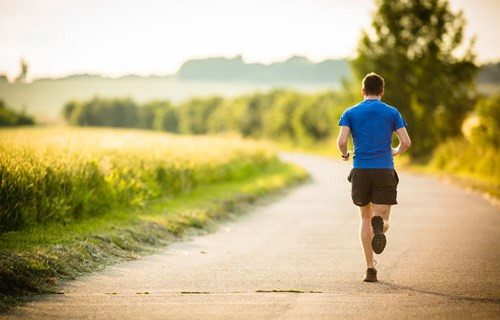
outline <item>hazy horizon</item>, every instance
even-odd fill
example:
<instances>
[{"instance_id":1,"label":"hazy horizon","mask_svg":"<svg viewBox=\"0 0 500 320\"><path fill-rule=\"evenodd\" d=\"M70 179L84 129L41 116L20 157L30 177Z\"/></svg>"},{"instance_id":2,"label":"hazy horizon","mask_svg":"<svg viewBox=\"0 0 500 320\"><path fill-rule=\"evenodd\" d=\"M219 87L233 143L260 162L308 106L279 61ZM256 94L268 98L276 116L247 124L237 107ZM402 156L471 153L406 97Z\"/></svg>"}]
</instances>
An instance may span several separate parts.
<instances>
[{"instance_id":1,"label":"hazy horizon","mask_svg":"<svg viewBox=\"0 0 500 320\"><path fill-rule=\"evenodd\" d=\"M235 56L209 56L202 58L188 59L182 63L179 67L179 69L172 73L126 73L115 75L109 75L102 73L98 73L80 72L70 73L62 75L49 76L31 77L29 82L48 79L48 80L52 80L63 79L67 77L76 76L94 76L111 79L119 79L125 77L131 76L144 77L146 78L151 77L172 77L176 76L180 69L183 63L194 60L199 60L216 58L220 58L231 59L241 56L244 63L249 64L261 64L267 66L275 63L279 63L284 62L294 57L298 57L295 55L291 56L282 60L273 61L264 63L262 62L248 62L243 55L237 55ZM329 58L322 60L317 61L322 62L328 60L347 60L350 58ZM304 57L313 63L318 63L312 61L308 58ZM26 61L28 65L29 65L29 61ZM14 80L12 76L10 80ZM2 74L0 71L0 75Z\"/></svg>"},{"instance_id":2,"label":"hazy horizon","mask_svg":"<svg viewBox=\"0 0 500 320\"><path fill-rule=\"evenodd\" d=\"M22 56L29 65L28 79L62 77L73 74L97 74L113 78L125 75L172 75L178 71L182 63L188 60L212 57L233 57L241 54L247 63L270 63L284 60L295 55L303 56L314 62L330 59L353 58L361 31L369 28L375 6L372 0L339 1L307 0L240 1L220 0L209 2L192 0L178 1L103 1L93 0L79 2L68 0L55 0L48 2L29 0L8 1L0 0L0 39L2 46L0 53L0 74L7 74L11 80L19 73L19 61ZM496 19L496 12L500 12L500 1L490 0L471 1L461 0L450 0L452 11L463 9L467 20L466 39L470 39L472 35L478 35L475 47L479 63L500 61L500 44L497 40L496 30L500 29L500 24Z\"/></svg>"}]
</instances>

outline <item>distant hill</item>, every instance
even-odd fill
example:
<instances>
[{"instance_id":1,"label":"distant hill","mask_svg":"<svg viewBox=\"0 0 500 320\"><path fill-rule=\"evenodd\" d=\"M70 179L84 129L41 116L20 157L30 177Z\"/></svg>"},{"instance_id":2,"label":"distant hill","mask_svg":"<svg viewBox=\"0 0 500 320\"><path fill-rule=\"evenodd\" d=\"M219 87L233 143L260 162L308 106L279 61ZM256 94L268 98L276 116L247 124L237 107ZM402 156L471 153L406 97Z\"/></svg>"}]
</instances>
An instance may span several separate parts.
<instances>
[{"instance_id":1,"label":"distant hill","mask_svg":"<svg viewBox=\"0 0 500 320\"><path fill-rule=\"evenodd\" d=\"M146 76L133 74L124 75L117 78L112 78L97 74L74 74L58 78L37 78L32 82L69 81L73 80L80 81L116 81L123 80L128 81L137 80L170 80L174 79L196 81L235 82L244 82L254 84L285 86L294 84L327 85L338 85L342 79L349 79L351 75L348 59L328 59L318 63L314 63L304 57L298 56L293 56L285 61L268 64L256 63L245 63L241 55L233 58L217 57L201 59L192 59L183 63L177 74L167 75L150 75ZM476 81L480 84L500 84L500 62L480 65ZM0 75L0 83L9 83L6 75Z\"/></svg>"},{"instance_id":2,"label":"distant hill","mask_svg":"<svg viewBox=\"0 0 500 320\"><path fill-rule=\"evenodd\" d=\"M479 83L500 83L500 62L496 62L498 63L491 63L482 65L479 72L478 77L477 79Z\"/></svg>"},{"instance_id":3,"label":"distant hill","mask_svg":"<svg viewBox=\"0 0 500 320\"><path fill-rule=\"evenodd\" d=\"M339 83L343 78L347 79L351 77L351 73L348 59L330 59L317 63L313 63L304 57L298 56L294 56L285 61L268 64L254 63L245 63L240 55L233 58L217 57L201 59L194 59L186 61L181 67L177 74L177 78L181 80L222 81L233 81L257 83L278 84L307 83ZM479 72L477 78L477 83L500 83L500 62L480 65Z\"/></svg>"},{"instance_id":4,"label":"distant hill","mask_svg":"<svg viewBox=\"0 0 500 320\"><path fill-rule=\"evenodd\" d=\"M305 84L338 85L343 78L350 78L351 74L348 59L329 59L315 64L302 56L293 56L285 61L268 64L256 63L245 63L241 55L233 58L218 57L188 60L182 65L177 74L171 75L157 75L143 76L132 74L125 75L117 78L112 78L97 74L74 74L59 78L36 78L33 83L39 82L62 81L72 81L135 80L167 80L175 78L179 80L227 82L242 82L267 85L282 85Z\"/></svg>"},{"instance_id":5,"label":"distant hill","mask_svg":"<svg viewBox=\"0 0 500 320\"><path fill-rule=\"evenodd\" d=\"M225 81L233 81L267 83L339 83L342 78L347 78L351 77L349 63L346 59L335 60L331 59L316 63L311 62L307 58L299 56L294 56L285 61L268 64L254 63L245 63L240 55L233 58L218 57L205 59L189 60L182 65L177 75L180 80Z\"/></svg>"}]
</instances>

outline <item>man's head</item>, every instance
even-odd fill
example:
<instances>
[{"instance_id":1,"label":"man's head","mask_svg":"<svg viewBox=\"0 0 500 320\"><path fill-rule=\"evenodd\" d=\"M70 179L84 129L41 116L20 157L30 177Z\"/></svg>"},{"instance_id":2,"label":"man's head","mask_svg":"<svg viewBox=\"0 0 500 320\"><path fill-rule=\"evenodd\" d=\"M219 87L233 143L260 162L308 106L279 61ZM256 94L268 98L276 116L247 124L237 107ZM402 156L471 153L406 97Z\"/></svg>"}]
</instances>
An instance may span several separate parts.
<instances>
[{"instance_id":1,"label":"man's head","mask_svg":"<svg viewBox=\"0 0 500 320\"><path fill-rule=\"evenodd\" d=\"M373 72L371 72L366 75L362 82L363 94L365 96L382 96L384 92L384 85L385 83L383 78L379 75Z\"/></svg>"}]
</instances>

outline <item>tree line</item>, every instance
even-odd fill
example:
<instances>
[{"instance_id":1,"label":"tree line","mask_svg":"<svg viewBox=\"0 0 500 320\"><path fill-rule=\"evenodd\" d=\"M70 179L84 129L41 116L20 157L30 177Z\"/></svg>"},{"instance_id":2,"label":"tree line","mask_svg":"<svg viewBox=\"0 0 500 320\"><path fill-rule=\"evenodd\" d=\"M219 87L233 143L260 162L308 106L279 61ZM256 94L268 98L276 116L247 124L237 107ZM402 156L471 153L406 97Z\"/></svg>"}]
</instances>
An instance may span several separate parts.
<instances>
[{"instance_id":1,"label":"tree line","mask_svg":"<svg viewBox=\"0 0 500 320\"><path fill-rule=\"evenodd\" d=\"M286 90L274 90L269 92L251 94L229 99L219 97L195 98L175 105L168 101L158 100L140 104L129 98L119 98L109 99L97 97L84 101L71 101L65 104L62 114L71 125L86 126L98 126L149 129L184 134L209 134L225 132L235 132L244 137L257 138L267 138L295 143L303 145L325 141L337 133L336 124L342 112L351 102L348 95L333 91L313 94L309 94Z\"/></svg>"},{"instance_id":2,"label":"tree line","mask_svg":"<svg viewBox=\"0 0 500 320\"><path fill-rule=\"evenodd\" d=\"M244 137L257 138L266 138L293 143L304 146L320 143L336 137L338 120L343 111L359 101L361 91L344 88L343 90L309 94L286 90L275 90L264 93L256 93L229 99L220 97L196 98L177 104L164 100L152 101L140 104L129 98L107 98L97 97L84 101L71 101L65 104L63 111L64 117L70 124L80 126L94 126L148 129L184 134L211 134L225 132L235 132ZM499 97L483 98L478 99L473 109L481 120L480 125L473 130L477 141L481 141L498 148L497 134L500 105ZM427 140L414 139L415 145L428 144L438 145L440 141L431 137L445 134L433 132L434 128L430 125L408 121L410 135L414 136L418 130L425 130L417 125L423 126L430 132ZM460 128L462 121L448 124ZM408 118L409 114L403 110L403 117ZM418 157L426 153L416 153ZM421 145L418 150L425 149ZM448 119L442 118L443 123Z\"/></svg>"}]
</instances>

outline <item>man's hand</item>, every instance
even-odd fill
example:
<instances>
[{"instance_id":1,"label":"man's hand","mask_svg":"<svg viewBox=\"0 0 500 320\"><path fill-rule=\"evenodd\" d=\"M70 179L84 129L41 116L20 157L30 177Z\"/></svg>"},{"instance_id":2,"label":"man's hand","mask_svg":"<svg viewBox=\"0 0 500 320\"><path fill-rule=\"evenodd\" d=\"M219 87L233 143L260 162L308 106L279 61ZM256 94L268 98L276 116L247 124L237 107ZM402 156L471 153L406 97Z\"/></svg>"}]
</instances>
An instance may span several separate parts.
<instances>
[{"instance_id":1,"label":"man's hand","mask_svg":"<svg viewBox=\"0 0 500 320\"><path fill-rule=\"evenodd\" d=\"M348 161L350 157L351 153L351 151L347 151L347 155L342 155L342 160L344 161Z\"/></svg>"},{"instance_id":2,"label":"man's hand","mask_svg":"<svg viewBox=\"0 0 500 320\"><path fill-rule=\"evenodd\" d=\"M395 131L396 135L397 135L400 142L400 143L397 148L392 148L391 151L393 157L403 153L404 152L411 146L411 141L407 131L405 127L403 127Z\"/></svg>"}]
</instances>

